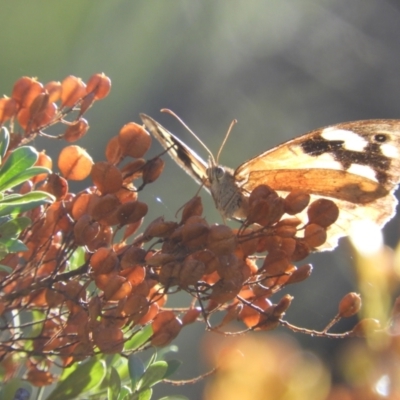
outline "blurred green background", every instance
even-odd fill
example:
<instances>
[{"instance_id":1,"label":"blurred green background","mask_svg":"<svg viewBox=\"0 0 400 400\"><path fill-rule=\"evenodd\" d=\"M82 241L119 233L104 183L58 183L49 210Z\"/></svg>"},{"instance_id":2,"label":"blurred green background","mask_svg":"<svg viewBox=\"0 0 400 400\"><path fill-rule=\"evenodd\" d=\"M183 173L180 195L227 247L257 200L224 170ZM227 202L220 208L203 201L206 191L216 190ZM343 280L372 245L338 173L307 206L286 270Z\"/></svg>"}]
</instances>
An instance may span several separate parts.
<instances>
[{"instance_id":1,"label":"blurred green background","mask_svg":"<svg viewBox=\"0 0 400 400\"><path fill-rule=\"evenodd\" d=\"M159 114L161 108L171 108L216 152L232 119L239 119L222 154L221 162L232 167L284 141L318 127L350 120L377 118L400 118L400 3L396 0L213 0L128 0L101 1L75 0L51 2L0 0L0 92L10 94L14 81L22 75L37 76L40 81L61 80L70 73L86 80L94 73L103 72L111 78L113 87L110 96L97 104L87 115L91 128L88 135L79 142L98 161L103 160L106 142L128 121L138 121L139 111L148 114L176 133L206 158L204 152L171 116ZM353 287L352 257L347 244L343 240L339 250L311 257L315 268L312 278L288 291L296 296L287 320L307 327L320 328L335 314L338 300ZM141 196L151 207L151 216L165 215L166 219L173 219L175 212L197 189L197 185L167 158L165 177L159 182L147 187ZM203 326L198 324L185 330L176 342L180 349L178 357L184 359L185 365L178 373L177 379L190 378L203 371L199 347ZM329 362L339 342L297 336L298 340ZM201 397L201 384L183 388L163 388L158 394L184 393L192 399ZM399 237L399 219L391 222L386 230L386 241L393 246ZM207 219L220 221L210 198L204 192L203 196ZM63 144L37 141L39 147L43 144L51 155L56 156ZM155 142L149 155L159 154L161 147Z\"/></svg>"}]
</instances>

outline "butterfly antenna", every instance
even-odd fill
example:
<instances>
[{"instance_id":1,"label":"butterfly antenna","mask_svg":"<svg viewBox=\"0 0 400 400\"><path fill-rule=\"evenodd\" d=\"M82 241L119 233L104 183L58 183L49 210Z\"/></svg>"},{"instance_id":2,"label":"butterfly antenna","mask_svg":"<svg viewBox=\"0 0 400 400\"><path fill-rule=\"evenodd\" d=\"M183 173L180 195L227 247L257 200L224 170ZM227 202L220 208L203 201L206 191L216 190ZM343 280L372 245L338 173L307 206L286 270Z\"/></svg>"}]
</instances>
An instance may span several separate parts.
<instances>
[{"instance_id":1,"label":"butterfly antenna","mask_svg":"<svg viewBox=\"0 0 400 400\"><path fill-rule=\"evenodd\" d=\"M215 159L212 153L209 149L202 141L188 126L180 117L171 110L167 109L162 109L159 111L168 113L175 117L193 136L205 149L209 155L214 165L216 164L215 161Z\"/></svg>"},{"instance_id":2,"label":"butterfly antenna","mask_svg":"<svg viewBox=\"0 0 400 400\"><path fill-rule=\"evenodd\" d=\"M221 145L217 154L216 163L220 162L219 161L219 157L226 142L234 126L237 122L237 121L235 118L231 123L223 141Z\"/></svg>"}]
</instances>

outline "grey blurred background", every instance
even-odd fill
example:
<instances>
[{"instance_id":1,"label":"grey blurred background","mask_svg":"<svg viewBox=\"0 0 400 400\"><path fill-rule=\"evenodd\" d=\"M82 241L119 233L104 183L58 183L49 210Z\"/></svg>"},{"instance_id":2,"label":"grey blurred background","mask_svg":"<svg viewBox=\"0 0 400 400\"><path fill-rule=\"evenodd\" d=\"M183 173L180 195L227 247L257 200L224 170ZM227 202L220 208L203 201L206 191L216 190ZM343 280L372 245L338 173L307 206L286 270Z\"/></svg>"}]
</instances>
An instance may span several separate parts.
<instances>
[{"instance_id":1,"label":"grey blurred background","mask_svg":"<svg viewBox=\"0 0 400 400\"><path fill-rule=\"evenodd\" d=\"M400 96L400 3L396 0L250 0L208 1L190 0L102 1L74 0L55 2L32 1L22 2L2 0L0 4L0 93L10 94L14 80L24 75L37 76L40 81L61 80L70 73L86 80L95 72L103 72L111 78L113 87L110 96L97 104L87 115L91 128L88 135L78 143L89 151L96 161L103 160L106 142L128 121L139 122L138 113L143 112L152 116L181 137L206 158L206 154L172 116L159 113L160 108L170 108L183 118L215 154L232 119L239 120L222 154L221 163L235 168L244 161L284 141L318 127L351 120L377 118L400 118L399 100ZM342 241L339 250L313 256L314 272L311 278L287 291L296 297L287 317L293 323L319 330L333 317L340 297L353 288L352 255L346 242ZM196 184L166 157L165 178L147 188L141 195L151 208L150 218L161 215L172 220L176 211L197 189ZM177 356L185 362L175 379L188 379L207 369L201 363L200 340L205 327L198 323L187 328L176 342L180 349ZM327 362L333 361L339 342L295 335L305 347L318 353ZM159 396L171 393L183 393L192 399L201 398L201 385L173 388L165 386L156 390ZM399 236L399 219L394 219L385 230L386 243L395 245ZM209 221L220 221L210 198L203 192L205 213ZM55 157L64 143L38 142L38 147L44 146ZM160 152L160 146L154 142L149 156Z\"/></svg>"}]
</instances>

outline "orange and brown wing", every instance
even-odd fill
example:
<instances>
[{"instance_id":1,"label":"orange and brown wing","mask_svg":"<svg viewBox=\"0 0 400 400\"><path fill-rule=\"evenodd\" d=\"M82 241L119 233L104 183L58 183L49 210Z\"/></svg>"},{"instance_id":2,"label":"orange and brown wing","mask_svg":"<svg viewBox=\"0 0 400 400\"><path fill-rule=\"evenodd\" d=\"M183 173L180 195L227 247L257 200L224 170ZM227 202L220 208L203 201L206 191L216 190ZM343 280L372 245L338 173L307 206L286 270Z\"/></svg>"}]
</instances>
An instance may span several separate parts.
<instances>
[{"instance_id":1,"label":"orange and brown wing","mask_svg":"<svg viewBox=\"0 0 400 400\"><path fill-rule=\"evenodd\" d=\"M139 114L145 126L167 151L173 160L187 173L196 181L200 184L203 184L208 190L209 184L207 177L207 163L191 149L175 136L152 118L144 114Z\"/></svg>"},{"instance_id":2,"label":"orange and brown wing","mask_svg":"<svg viewBox=\"0 0 400 400\"><path fill-rule=\"evenodd\" d=\"M235 178L244 191L251 192L257 185L266 184L280 192L287 193L295 189L306 190L314 199L322 197L334 200L340 210L339 220L330 228L326 249L335 247L339 237L348 235L348 231L352 221L370 219L382 227L394 214L397 201L393 194L399 183L400 177L400 120L367 120L340 124L317 130L285 143L242 164L235 170Z\"/></svg>"}]
</instances>

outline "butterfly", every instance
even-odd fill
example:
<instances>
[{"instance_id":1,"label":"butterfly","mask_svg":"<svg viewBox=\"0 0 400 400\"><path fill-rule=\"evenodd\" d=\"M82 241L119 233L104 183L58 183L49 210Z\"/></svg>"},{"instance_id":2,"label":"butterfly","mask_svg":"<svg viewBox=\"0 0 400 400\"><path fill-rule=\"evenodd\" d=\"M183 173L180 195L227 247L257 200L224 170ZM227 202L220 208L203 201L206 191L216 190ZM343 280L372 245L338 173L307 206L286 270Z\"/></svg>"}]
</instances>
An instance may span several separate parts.
<instances>
[{"instance_id":1,"label":"butterfly","mask_svg":"<svg viewBox=\"0 0 400 400\"><path fill-rule=\"evenodd\" d=\"M342 123L314 130L282 144L246 161L234 170L219 165L210 152L210 159L207 163L182 141L149 116L141 114L141 118L145 126L168 152L175 162L199 183L204 185L212 194L217 208L225 218L243 218L247 198L250 192L261 184L266 184L283 196L298 188L310 194L311 201L321 198L331 199L339 207L339 218L328 230L328 240L317 250L330 250L337 246L338 238L348 235L353 222L367 220L374 221L380 228L394 216L397 200L394 193L400 181L400 120L365 120Z\"/></svg>"}]
</instances>

